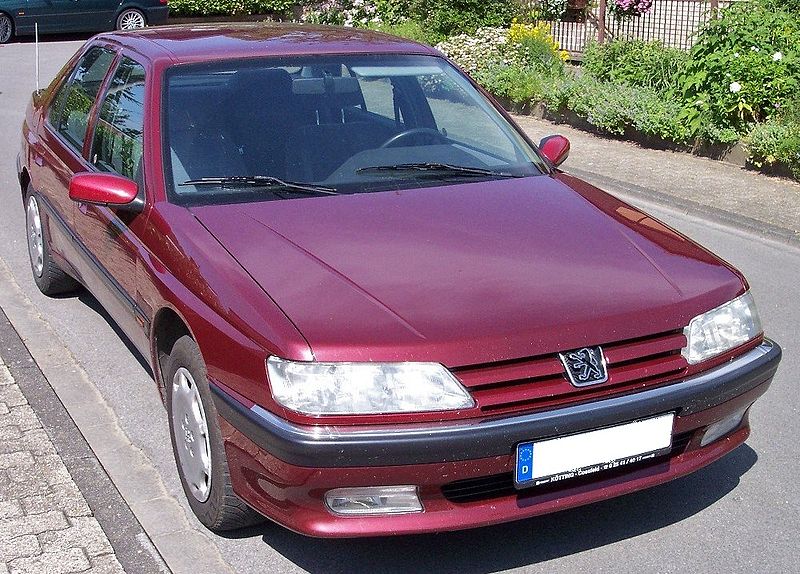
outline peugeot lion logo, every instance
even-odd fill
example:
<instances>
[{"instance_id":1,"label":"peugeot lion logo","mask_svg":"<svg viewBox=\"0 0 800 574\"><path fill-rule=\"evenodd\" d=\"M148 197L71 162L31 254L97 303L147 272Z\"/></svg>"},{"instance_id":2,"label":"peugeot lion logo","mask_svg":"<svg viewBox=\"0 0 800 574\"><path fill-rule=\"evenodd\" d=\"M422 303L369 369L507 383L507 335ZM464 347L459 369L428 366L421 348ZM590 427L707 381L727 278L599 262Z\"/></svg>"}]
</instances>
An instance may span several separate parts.
<instances>
[{"instance_id":1,"label":"peugeot lion logo","mask_svg":"<svg viewBox=\"0 0 800 574\"><path fill-rule=\"evenodd\" d=\"M570 382L577 387L598 384L602 383L608 380L606 361L600 346L588 347L577 350L563 353L559 353L559 357L565 369Z\"/></svg>"}]
</instances>

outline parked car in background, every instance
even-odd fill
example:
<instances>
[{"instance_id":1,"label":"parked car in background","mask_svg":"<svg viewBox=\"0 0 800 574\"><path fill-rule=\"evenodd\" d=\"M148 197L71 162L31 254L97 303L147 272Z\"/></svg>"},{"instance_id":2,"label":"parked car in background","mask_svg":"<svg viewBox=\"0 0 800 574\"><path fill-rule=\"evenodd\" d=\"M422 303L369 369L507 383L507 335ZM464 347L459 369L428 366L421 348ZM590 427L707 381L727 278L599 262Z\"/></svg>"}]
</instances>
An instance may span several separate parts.
<instances>
[{"instance_id":1,"label":"parked car in background","mask_svg":"<svg viewBox=\"0 0 800 574\"><path fill-rule=\"evenodd\" d=\"M149 362L166 406L177 469L190 506L208 529L240 528L263 515L304 535L338 537L423 533L483 526L569 508L660 484L699 469L730 452L749 436L749 407L767 390L781 358L780 346L764 337L753 297L742 274L691 240L631 206L558 169L570 151L563 136L547 137L537 146L463 73L429 46L364 30L274 24L173 27L101 35L87 42L44 92L34 95L23 125L18 170L33 280L48 296L86 286Z\"/></svg>"},{"instance_id":2,"label":"parked car in background","mask_svg":"<svg viewBox=\"0 0 800 574\"><path fill-rule=\"evenodd\" d=\"M7 43L15 36L34 35L37 22L41 34L106 31L107 30L129 30L151 25L165 24L168 16L168 0L0 0L0 44Z\"/></svg>"}]
</instances>

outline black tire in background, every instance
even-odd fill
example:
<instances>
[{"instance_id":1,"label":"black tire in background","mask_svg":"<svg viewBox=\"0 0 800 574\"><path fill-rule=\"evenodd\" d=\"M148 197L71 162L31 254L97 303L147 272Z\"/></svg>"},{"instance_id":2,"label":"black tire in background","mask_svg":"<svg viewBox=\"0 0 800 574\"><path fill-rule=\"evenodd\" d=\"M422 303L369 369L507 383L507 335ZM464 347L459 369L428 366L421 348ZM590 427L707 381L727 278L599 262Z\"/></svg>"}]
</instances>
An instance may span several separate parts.
<instances>
[{"instance_id":1,"label":"black tire in background","mask_svg":"<svg viewBox=\"0 0 800 574\"><path fill-rule=\"evenodd\" d=\"M265 519L251 508L234 493L221 434L217 421L217 413L208 383L206 369L199 347L190 336L184 335L175 343L169 357L164 377L170 433L176 464L183 488L190 506L200 522L213 531L227 531L241 528L261 522ZM198 460L206 460L208 464L203 470L204 463L198 464Z\"/></svg>"}]
</instances>

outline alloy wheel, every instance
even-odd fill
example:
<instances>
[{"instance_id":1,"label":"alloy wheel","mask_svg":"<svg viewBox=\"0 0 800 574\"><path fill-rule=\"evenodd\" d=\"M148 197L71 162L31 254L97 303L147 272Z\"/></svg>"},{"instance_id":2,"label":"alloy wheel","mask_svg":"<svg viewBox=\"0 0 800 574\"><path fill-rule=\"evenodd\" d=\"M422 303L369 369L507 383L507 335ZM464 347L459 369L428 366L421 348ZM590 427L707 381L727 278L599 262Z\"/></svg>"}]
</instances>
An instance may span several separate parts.
<instances>
[{"instance_id":1,"label":"alloy wheel","mask_svg":"<svg viewBox=\"0 0 800 574\"><path fill-rule=\"evenodd\" d=\"M119 17L118 22L118 29L123 30L130 30L139 29L145 27L146 22L143 14L137 10L132 9L124 11Z\"/></svg>"},{"instance_id":2,"label":"alloy wheel","mask_svg":"<svg viewBox=\"0 0 800 574\"><path fill-rule=\"evenodd\" d=\"M11 38L13 30L13 23L10 17L4 14L0 14L0 44L7 43Z\"/></svg>"}]
</instances>

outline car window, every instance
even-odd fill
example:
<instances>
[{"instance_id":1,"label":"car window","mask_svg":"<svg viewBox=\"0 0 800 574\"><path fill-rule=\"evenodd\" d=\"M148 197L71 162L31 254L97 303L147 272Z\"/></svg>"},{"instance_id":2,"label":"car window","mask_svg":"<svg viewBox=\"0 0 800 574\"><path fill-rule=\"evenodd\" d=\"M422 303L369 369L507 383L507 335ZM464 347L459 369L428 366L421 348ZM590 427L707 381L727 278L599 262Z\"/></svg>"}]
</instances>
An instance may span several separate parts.
<instances>
[{"instance_id":1,"label":"car window","mask_svg":"<svg viewBox=\"0 0 800 574\"><path fill-rule=\"evenodd\" d=\"M56 96L50 115L50 121L59 133L78 150L82 149L86 134L91 107L99 92L103 81L115 57L115 53L108 49L96 47L88 51L78 64L70 81L64 84Z\"/></svg>"},{"instance_id":2,"label":"car window","mask_svg":"<svg viewBox=\"0 0 800 574\"><path fill-rule=\"evenodd\" d=\"M137 179L142 152L143 141L145 73L143 66L128 58L123 58L111 81L106 95L101 107L92 144L92 163L103 171L115 172L131 179Z\"/></svg>"},{"instance_id":3,"label":"car window","mask_svg":"<svg viewBox=\"0 0 800 574\"><path fill-rule=\"evenodd\" d=\"M236 60L174 67L166 72L163 101L164 161L169 197L181 205L293 198L304 191L285 183L311 184L347 194L448 185L473 181L541 175L547 168L529 144L460 72L440 57L388 54ZM267 177L274 180L268 185L261 185Z\"/></svg>"}]
</instances>

